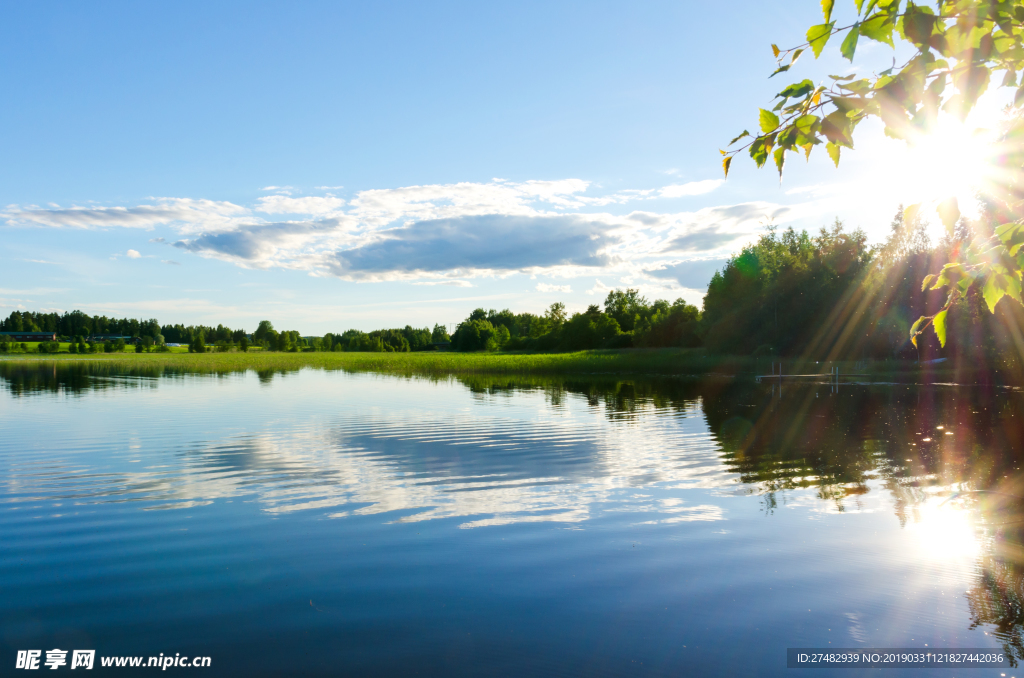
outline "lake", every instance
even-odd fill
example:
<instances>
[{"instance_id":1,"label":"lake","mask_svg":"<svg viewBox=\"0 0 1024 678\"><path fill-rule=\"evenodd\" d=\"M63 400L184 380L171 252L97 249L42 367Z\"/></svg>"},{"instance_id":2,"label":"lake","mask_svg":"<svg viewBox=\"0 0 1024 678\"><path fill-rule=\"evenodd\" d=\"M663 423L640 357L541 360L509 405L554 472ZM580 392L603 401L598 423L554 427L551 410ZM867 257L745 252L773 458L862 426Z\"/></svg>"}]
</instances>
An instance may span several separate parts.
<instances>
[{"instance_id":1,"label":"lake","mask_svg":"<svg viewBox=\"0 0 1024 678\"><path fill-rule=\"evenodd\" d=\"M1022 392L997 387L827 384L773 386L720 379L405 377L318 370L193 374L156 369L121 372L93 363L30 364L0 361L0 634L7 674L21 650L95 649L97 672L130 676L131 668L102 668L100 656L210 656L211 669L167 668L202 675L589 676L784 675L789 647L985 647L1024 658L1024 494L1019 459L1024 446ZM886 675L962 675L945 669L890 669Z\"/></svg>"}]
</instances>

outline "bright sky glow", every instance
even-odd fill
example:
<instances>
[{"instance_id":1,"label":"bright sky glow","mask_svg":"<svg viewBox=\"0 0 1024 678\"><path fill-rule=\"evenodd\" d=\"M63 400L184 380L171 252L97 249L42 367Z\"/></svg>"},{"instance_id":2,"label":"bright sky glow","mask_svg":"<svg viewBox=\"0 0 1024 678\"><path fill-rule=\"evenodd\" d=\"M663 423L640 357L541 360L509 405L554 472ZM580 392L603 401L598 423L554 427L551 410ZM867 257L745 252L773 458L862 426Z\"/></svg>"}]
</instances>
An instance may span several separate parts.
<instances>
[{"instance_id":1,"label":"bright sky glow","mask_svg":"<svg viewBox=\"0 0 1024 678\"><path fill-rule=\"evenodd\" d=\"M804 28L820 19L820 4L812 0L779 7L751 1L735 5L727 42L713 29L722 20L717 7L656 1L634 8L619 4L518 3L364 6L311 2L289 7L210 5L188 7L8 4L0 24L0 80L9 102L0 112L5 141L0 176L0 314L20 308L156 317L165 322L221 322L251 330L262 317L306 333L457 322L477 307L538 311L559 300L572 311L599 302L613 287L638 286L649 298L684 298L698 305L713 271L768 223L814 230L838 218L883 240L897 206L956 192L967 207L973 181L985 178L980 149L968 129L948 121L912 149L865 122L837 171L823 152L806 162L790 159L784 179L739 157L727 182L721 181L719 147L756 122L757 107L767 105L783 83L766 78L774 66L769 45L801 42ZM799 78L888 67L893 54L886 46L865 44L852 65L831 54L798 64ZM1000 97L986 95L976 119L998 116Z\"/></svg>"}]
</instances>

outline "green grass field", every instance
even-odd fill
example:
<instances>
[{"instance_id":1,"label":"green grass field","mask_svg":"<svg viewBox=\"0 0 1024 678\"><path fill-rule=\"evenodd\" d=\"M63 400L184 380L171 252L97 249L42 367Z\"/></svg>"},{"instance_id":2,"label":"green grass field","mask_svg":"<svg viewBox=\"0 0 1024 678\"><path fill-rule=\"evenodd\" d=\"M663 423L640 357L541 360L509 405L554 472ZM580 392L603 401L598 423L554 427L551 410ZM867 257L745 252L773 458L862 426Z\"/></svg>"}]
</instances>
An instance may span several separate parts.
<instances>
[{"instance_id":1,"label":"green grass field","mask_svg":"<svg viewBox=\"0 0 1024 678\"><path fill-rule=\"evenodd\" d=\"M708 355L704 349L670 349L595 351L549 354L465 353L435 352L407 353L352 353L336 352L284 353L271 352L191 354L184 350L169 353L71 354L8 353L0 358L22 362L100 362L113 366L136 367L161 365L181 370L210 371L264 370L310 368L413 374L467 373L518 374L622 373L645 374L704 374L719 371L731 374L746 371L752 372L755 365L752 359Z\"/></svg>"},{"instance_id":2,"label":"green grass field","mask_svg":"<svg viewBox=\"0 0 1024 678\"><path fill-rule=\"evenodd\" d=\"M323 352L283 353L265 351L191 354L183 346L166 353L135 353L132 348L123 353L71 354L67 353L41 354L32 352L0 354L0 362L26 364L43 363L94 364L117 370L223 373L242 371L288 371L305 368L342 370L410 375L628 375L645 376L724 375L750 378L771 373L772 359L709 354L705 349L630 349L537 354L428 352L402 353ZM957 371L952 364L921 366L907 362L885 361L816 363L812 361L785 360L785 374L828 374L832 366L838 366L843 375L863 375L871 380L916 381L923 378L929 381L956 381L967 383L977 380L970 369Z\"/></svg>"}]
</instances>

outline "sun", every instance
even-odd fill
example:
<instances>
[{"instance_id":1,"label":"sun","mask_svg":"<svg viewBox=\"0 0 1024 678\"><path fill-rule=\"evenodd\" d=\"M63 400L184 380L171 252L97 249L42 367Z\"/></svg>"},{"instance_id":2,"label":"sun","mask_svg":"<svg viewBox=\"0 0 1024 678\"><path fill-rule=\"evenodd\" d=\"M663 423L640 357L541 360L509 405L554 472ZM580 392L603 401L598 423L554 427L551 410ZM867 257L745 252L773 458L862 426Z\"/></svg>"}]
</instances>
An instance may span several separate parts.
<instances>
[{"instance_id":1,"label":"sun","mask_svg":"<svg viewBox=\"0 0 1024 678\"><path fill-rule=\"evenodd\" d=\"M904 166L906 183L904 187L909 202L933 202L955 196L963 208L975 202L976 194L992 182L994 169L994 133L987 129L972 126L961 122L950 116L941 116L935 127L926 134L920 134L908 140Z\"/></svg>"}]
</instances>

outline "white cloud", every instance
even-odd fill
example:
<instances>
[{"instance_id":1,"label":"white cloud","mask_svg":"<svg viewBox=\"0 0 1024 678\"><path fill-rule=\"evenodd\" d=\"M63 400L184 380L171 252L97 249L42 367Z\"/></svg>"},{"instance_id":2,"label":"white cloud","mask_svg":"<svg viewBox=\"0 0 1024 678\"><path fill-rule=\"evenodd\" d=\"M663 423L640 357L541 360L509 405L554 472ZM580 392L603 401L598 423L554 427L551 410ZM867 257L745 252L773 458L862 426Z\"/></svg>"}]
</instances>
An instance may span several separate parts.
<instances>
[{"instance_id":1,"label":"white cloud","mask_svg":"<svg viewBox=\"0 0 1024 678\"><path fill-rule=\"evenodd\" d=\"M659 275L684 259L722 259L758 233L766 220L792 219L821 208L817 203L781 205L762 202L710 207L691 212L664 213L638 210L623 214L598 210L603 206L706 193L722 183L716 179L658 188L624 190L603 194L581 179L512 181L497 179L490 182L423 185L359 191L348 201L328 194L319 196L264 195L251 208L228 202L182 198L152 198L149 204L135 206L48 208L9 206L0 216L8 225L89 228L166 228L172 235L150 239L205 257L222 259L249 269L283 268L359 281L407 280L429 285L471 286L470 279L483 276L504 277L518 273L565 279L597 275L614 280L630 274L640 281L677 280L674 270ZM562 292L571 286L541 284L536 289ZM267 215L282 216L295 219L271 221ZM268 186L266 190L282 190L290 187Z\"/></svg>"},{"instance_id":2,"label":"white cloud","mask_svg":"<svg viewBox=\"0 0 1024 678\"><path fill-rule=\"evenodd\" d=\"M555 285L543 283L539 283L536 287L536 290L543 293L571 293L572 291L570 285Z\"/></svg>"},{"instance_id":3,"label":"white cloud","mask_svg":"<svg viewBox=\"0 0 1024 678\"><path fill-rule=\"evenodd\" d=\"M310 196L297 198L280 195L259 197L257 212L272 214L296 214L318 216L335 212L344 206L345 200L331 196L323 197Z\"/></svg>"},{"instance_id":4,"label":"white cloud","mask_svg":"<svg viewBox=\"0 0 1024 678\"><path fill-rule=\"evenodd\" d=\"M153 205L140 205L132 208L120 207L76 207L53 209L42 209L33 207L15 208L0 215L13 225L81 228L86 229L111 227L142 228L149 229L159 225L172 225L182 232L199 232L207 230L225 230L237 226L240 219L250 214L246 208L226 202L177 198L158 198Z\"/></svg>"},{"instance_id":5,"label":"white cloud","mask_svg":"<svg viewBox=\"0 0 1024 678\"><path fill-rule=\"evenodd\" d=\"M141 254L137 250L129 249L126 254L127 258L136 259L141 258Z\"/></svg>"},{"instance_id":6,"label":"white cloud","mask_svg":"<svg viewBox=\"0 0 1024 678\"><path fill-rule=\"evenodd\" d=\"M725 180L718 179L714 180L706 180L668 186L660 189L659 193L661 197L668 198L676 198L686 196L693 196L705 194L714 190L723 184Z\"/></svg>"},{"instance_id":7,"label":"white cloud","mask_svg":"<svg viewBox=\"0 0 1024 678\"><path fill-rule=\"evenodd\" d=\"M469 288L474 287L474 285L468 281L464 280L443 280L441 281L421 281L413 282L414 285L427 286L451 286Z\"/></svg>"},{"instance_id":8,"label":"white cloud","mask_svg":"<svg viewBox=\"0 0 1024 678\"><path fill-rule=\"evenodd\" d=\"M538 202L561 208L579 208L586 205L577 195L587 190L588 182L576 179L555 181L529 181L521 183L504 182L478 183L463 182L455 184L415 186L392 189L377 189L362 191L351 201L349 214L371 227L385 226L399 220L407 222L468 216L493 215L531 215L543 213L536 208Z\"/></svg>"}]
</instances>

